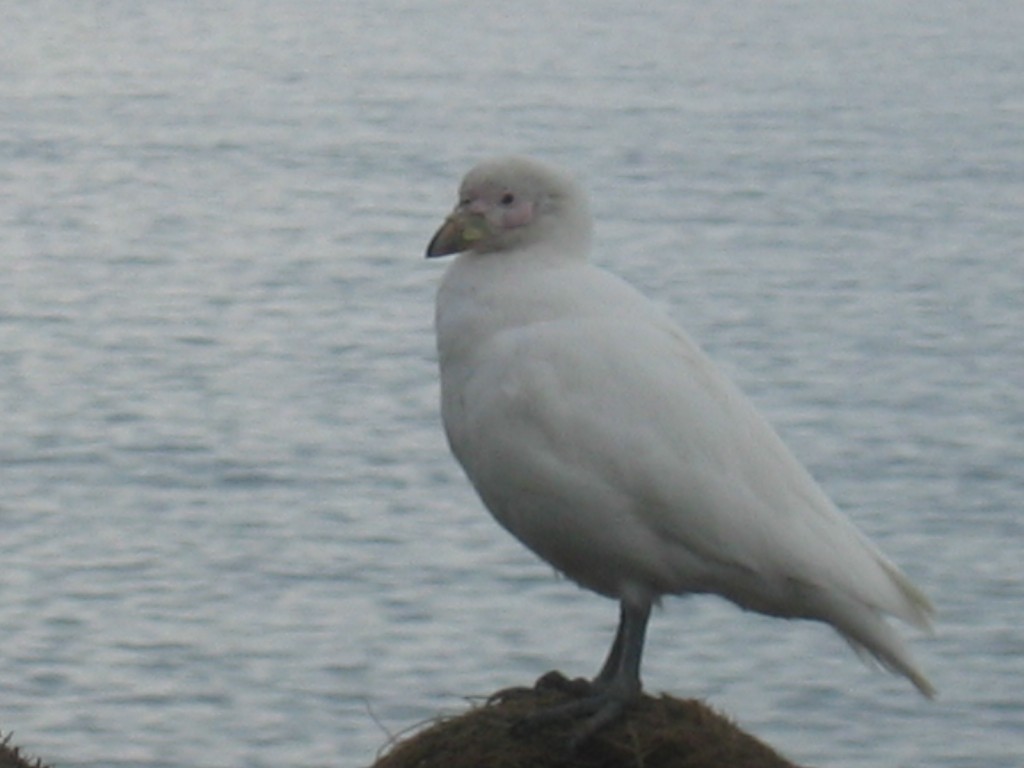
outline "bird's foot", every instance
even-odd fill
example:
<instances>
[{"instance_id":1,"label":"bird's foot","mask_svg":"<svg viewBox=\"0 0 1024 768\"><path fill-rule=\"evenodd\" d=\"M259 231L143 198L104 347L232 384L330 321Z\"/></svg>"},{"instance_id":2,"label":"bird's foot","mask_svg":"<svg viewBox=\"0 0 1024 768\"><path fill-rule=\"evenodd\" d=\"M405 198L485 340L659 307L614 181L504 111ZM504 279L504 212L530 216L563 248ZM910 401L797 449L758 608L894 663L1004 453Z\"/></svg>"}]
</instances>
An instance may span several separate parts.
<instances>
[{"instance_id":1,"label":"bird's foot","mask_svg":"<svg viewBox=\"0 0 1024 768\"><path fill-rule=\"evenodd\" d=\"M498 704L508 701L527 698L535 699L538 692L553 691L575 698L579 698L592 694L595 686L589 681L583 678L570 679L557 670L553 670L539 677L533 686L514 686L500 690L490 695L487 699L487 704Z\"/></svg>"},{"instance_id":2,"label":"bird's foot","mask_svg":"<svg viewBox=\"0 0 1024 768\"><path fill-rule=\"evenodd\" d=\"M585 718L571 733L568 746L570 751L574 752L600 730L621 716L640 691L624 691L614 685L599 686L584 679L570 680L556 670L541 677L534 686L536 691L553 690L572 696L573 700L543 709L525 716L513 726L513 733L523 735L553 723Z\"/></svg>"},{"instance_id":3,"label":"bird's foot","mask_svg":"<svg viewBox=\"0 0 1024 768\"><path fill-rule=\"evenodd\" d=\"M590 680L583 678L568 678L558 670L552 670L539 677L533 687L533 691L556 691L575 698L579 698L591 695L595 692L596 686Z\"/></svg>"}]
</instances>

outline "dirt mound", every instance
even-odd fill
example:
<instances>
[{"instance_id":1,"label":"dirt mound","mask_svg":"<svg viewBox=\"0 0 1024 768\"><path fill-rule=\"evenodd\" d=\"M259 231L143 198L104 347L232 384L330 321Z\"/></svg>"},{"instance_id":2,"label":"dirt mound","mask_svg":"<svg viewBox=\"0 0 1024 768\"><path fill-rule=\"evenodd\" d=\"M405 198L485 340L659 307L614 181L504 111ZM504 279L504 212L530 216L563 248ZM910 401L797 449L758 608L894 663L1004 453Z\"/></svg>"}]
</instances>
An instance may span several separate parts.
<instances>
[{"instance_id":1,"label":"dirt mound","mask_svg":"<svg viewBox=\"0 0 1024 768\"><path fill-rule=\"evenodd\" d=\"M513 727L530 714L573 698L573 683L552 672L531 688L519 688L498 692L461 715L438 719L412 735L394 741L372 768L594 768L798 768L762 742L738 729L732 722L698 701L644 695L621 719L605 728L573 752L567 748L575 722L551 722L524 735Z\"/></svg>"}]
</instances>

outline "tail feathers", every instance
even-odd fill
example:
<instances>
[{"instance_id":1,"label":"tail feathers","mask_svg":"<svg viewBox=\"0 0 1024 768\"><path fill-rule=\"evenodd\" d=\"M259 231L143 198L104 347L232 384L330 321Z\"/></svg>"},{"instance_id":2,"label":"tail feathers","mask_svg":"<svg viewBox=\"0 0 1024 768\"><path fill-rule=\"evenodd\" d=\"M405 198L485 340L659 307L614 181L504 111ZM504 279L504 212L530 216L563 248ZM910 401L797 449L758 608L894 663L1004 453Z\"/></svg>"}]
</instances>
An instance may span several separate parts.
<instances>
[{"instance_id":1,"label":"tail feathers","mask_svg":"<svg viewBox=\"0 0 1024 768\"><path fill-rule=\"evenodd\" d=\"M930 681L913 662L902 641L881 617L879 620L885 628L888 634L886 647L865 645L842 632L840 634L859 656L866 661L875 661L894 674L899 674L907 678L924 697L932 699L937 696L938 691Z\"/></svg>"},{"instance_id":2,"label":"tail feathers","mask_svg":"<svg viewBox=\"0 0 1024 768\"><path fill-rule=\"evenodd\" d=\"M899 592L899 604L887 610L893 615L924 631L931 633L933 631L932 622L935 612L934 606L923 592L918 589L895 565L883 559L879 562Z\"/></svg>"},{"instance_id":3,"label":"tail feathers","mask_svg":"<svg viewBox=\"0 0 1024 768\"><path fill-rule=\"evenodd\" d=\"M927 698L933 698L938 694L936 689L915 663L899 635L887 621L878 609L856 601L838 602L833 595L832 603L828 608L826 621L831 624L861 657L873 659L891 672L904 676ZM931 629L930 617L932 610L926 598L904 578L901 586L909 597L914 596L906 617L901 613L899 618L904 618L923 629Z\"/></svg>"}]
</instances>

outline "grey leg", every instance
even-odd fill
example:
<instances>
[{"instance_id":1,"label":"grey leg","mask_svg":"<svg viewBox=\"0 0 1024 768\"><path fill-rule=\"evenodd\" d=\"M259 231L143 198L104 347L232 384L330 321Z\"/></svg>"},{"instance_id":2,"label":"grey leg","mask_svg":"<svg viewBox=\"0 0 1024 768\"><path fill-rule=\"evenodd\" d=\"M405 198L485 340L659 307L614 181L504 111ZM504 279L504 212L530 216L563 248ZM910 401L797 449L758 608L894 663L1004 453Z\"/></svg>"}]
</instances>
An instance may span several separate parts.
<instances>
[{"instance_id":1,"label":"grey leg","mask_svg":"<svg viewBox=\"0 0 1024 768\"><path fill-rule=\"evenodd\" d=\"M628 704L640 694L641 686L639 674L646 630L651 608L650 604L635 606L624 603L621 606L620 623L606 661L594 681L595 691L592 695L532 714L523 725L529 727L553 720L569 719L582 716L588 716L575 731L569 747L576 748L604 726L621 716Z\"/></svg>"},{"instance_id":2,"label":"grey leg","mask_svg":"<svg viewBox=\"0 0 1024 768\"><path fill-rule=\"evenodd\" d=\"M612 646L600 671L592 682L596 688L605 688L616 675L620 662L624 630L626 619L624 606L620 606L620 618Z\"/></svg>"}]
</instances>

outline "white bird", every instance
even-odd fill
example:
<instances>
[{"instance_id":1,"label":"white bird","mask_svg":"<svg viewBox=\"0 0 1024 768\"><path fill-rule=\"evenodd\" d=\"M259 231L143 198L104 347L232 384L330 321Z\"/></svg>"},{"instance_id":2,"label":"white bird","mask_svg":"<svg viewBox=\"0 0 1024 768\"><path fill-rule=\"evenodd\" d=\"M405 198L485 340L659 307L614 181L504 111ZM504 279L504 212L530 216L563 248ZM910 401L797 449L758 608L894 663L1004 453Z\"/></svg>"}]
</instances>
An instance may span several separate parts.
<instances>
[{"instance_id":1,"label":"white bird","mask_svg":"<svg viewBox=\"0 0 1024 768\"><path fill-rule=\"evenodd\" d=\"M428 245L427 257L460 253L443 278L437 297L436 320L444 426L451 449L492 516L526 546L576 583L620 602L620 623L608 657L593 683L593 694L572 710L590 716L584 736L617 715L640 693L640 662L650 609L665 594L715 593L746 609L780 617L819 620L832 626L854 648L909 679L926 697L935 692L887 621L887 614L928 630L933 610L926 596L841 513L746 398L670 318L626 282L588 262L592 222L585 193L566 173L529 159L513 157L484 161L464 176L456 208Z\"/></svg>"}]
</instances>

